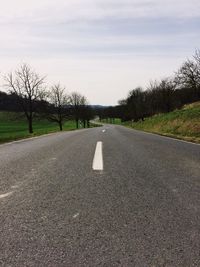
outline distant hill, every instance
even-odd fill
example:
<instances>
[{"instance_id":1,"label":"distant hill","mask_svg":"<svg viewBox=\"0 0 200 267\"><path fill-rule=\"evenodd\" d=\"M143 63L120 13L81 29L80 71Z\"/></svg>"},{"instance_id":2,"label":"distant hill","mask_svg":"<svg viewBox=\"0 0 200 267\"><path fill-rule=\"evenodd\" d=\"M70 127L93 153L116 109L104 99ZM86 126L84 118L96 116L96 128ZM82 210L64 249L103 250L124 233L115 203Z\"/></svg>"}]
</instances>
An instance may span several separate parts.
<instances>
[{"instance_id":1,"label":"distant hill","mask_svg":"<svg viewBox=\"0 0 200 267\"><path fill-rule=\"evenodd\" d=\"M92 108L97 109L103 109L108 107L109 106L97 105L90 105Z\"/></svg>"}]
</instances>

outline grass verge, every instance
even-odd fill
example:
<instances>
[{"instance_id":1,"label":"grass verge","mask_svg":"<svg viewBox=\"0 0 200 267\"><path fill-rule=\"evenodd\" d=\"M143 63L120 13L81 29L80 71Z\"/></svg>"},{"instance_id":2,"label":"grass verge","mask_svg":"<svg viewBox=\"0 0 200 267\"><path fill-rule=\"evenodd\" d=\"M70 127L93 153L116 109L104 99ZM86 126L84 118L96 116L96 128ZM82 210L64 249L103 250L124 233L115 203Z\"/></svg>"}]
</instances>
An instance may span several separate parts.
<instances>
[{"instance_id":1,"label":"grass verge","mask_svg":"<svg viewBox=\"0 0 200 267\"><path fill-rule=\"evenodd\" d=\"M184 140L197 143L200 143L200 102L196 102L196 103L185 105L182 109L173 111L173 112L163 114L159 114L149 118L146 118L145 121L133 122L128 122L120 123L118 119L116 124L120 124L135 129L153 133Z\"/></svg>"},{"instance_id":2,"label":"grass verge","mask_svg":"<svg viewBox=\"0 0 200 267\"><path fill-rule=\"evenodd\" d=\"M23 115L24 114L9 112L0 112L0 143L2 143L28 138L37 136L51 133L58 132L59 130L58 124L49 121L44 119L42 120L36 119L33 123L33 128L34 132L33 134L29 134L27 129L28 125L26 120ZM76 129L76 125L74 121L66 121L63 126L63 131L69 131L74 130ZM90 127L94 127L93 123Z\"/></svg>"}]
</instances>

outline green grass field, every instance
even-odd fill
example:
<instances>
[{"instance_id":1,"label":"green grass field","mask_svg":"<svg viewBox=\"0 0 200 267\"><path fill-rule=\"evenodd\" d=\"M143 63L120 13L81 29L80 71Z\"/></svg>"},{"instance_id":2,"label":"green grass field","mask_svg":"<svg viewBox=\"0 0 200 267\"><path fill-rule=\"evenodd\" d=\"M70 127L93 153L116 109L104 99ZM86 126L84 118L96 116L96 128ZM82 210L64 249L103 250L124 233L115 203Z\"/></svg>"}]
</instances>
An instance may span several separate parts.
<instances>
[{"instance_id":1,"label":"green grass field","mask_svg":"<svg viewBox=\"0 0 200 267\"><path fill-rule=\"evenodd\" d=\"M173 111L173 112L163 114L159 114L149 118L146 118L145 121L134 122L134 123L130 122L120 123L119 120L114 120L119 124L136 129L140 130L159 134L186 140L186 141L190 141L200 143L200 102L196 102L196 103L185 105L182 109Z\"/></svg>"},{"instance_id":2,"label":"green grass field","mask_svg":"<svg viewBox=\"0 0 200 267\"><path fill-rule=\"evenodd\" d=\"M9 141L16 140L24 138L37 136L39 135L51 133L59 131L59 127L56 123L50 122L47 120L40 120L38 119L33 122L33 128L34 132L33 134L29 134L27 129L28 125L26 120L23 116L23 114L18 114L10 112L0 112L0 143L8 142ZM64 131L68 131L76 129L76 126L74 121L68 121L64 123L63 129Z\"/></svg>"}]
</instances>

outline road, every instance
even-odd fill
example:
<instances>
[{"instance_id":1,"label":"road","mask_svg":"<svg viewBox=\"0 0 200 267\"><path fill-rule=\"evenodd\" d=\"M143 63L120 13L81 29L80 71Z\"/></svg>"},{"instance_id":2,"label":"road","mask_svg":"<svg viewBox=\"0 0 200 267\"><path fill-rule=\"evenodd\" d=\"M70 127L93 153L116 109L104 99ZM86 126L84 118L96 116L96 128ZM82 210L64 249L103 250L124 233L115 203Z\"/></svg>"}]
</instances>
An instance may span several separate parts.
<instances>
[{"instance_id":1,"label":"road","mask_svg":"<svg viewBox=\"0 0 200 267\"><path fill-rule=\"evenodd\" d=\"M179 266L183 267L200 266L200 145L193 144L125 128L121 126L105 125L101 127L77 131L59 133L0 146L0 266L35 266L39 267L52 266L78 267L87 266L134 266L138 267Z\"/></svg>"}]
</instances>

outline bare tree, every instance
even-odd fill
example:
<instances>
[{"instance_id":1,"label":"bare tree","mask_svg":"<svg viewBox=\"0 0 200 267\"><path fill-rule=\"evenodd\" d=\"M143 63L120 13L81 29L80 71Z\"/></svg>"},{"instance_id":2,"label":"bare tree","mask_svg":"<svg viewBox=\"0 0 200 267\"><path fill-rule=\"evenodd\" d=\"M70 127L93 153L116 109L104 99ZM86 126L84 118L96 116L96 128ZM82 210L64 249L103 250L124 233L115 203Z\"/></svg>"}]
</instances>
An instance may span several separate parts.
<instances>
[{"instance_id":1,"label":"bare tree","mask_svg":"<svg viewBox=\"0 0 200 267\"><path fill-rule=\"evenodd\" d=\"M10 89L10 91L16 94L18 98L19 104L20 104L28 122L28 127L29 133L33 133L33 119L35 111L35 105L37 101L43 99L45 95L45 92L43 87L44 81L45 78L36 73L29 65L24 63L15 72L11 72L4 77L5 82L6 82L5 86Z\"/></svg>"},{"instance_id":2,"label":"bare tree","mask_svg":"<svg viewBox=\"0 0 200 267\"><path fill-rule=\"evenodd\" d=\"M200 49L198 49L195 51L195 55L193 57L200 71Z\"/></svg>"},{"instance_id":3,"label":"bare tree","mask_svg":"<svg viewBox=\"0 0 200 267\"><path fill-rule=\"evenodd\" d=\"M199 59L199 55L197 52L195 56L196 60L195 61L191 60L188 60L185 62L183 64L176 74L175 78L175 82L179 89L183 88L187 88L190 89L191 93L193 96L194 100L198 99L200 96L200 65L198 61Z\"/></svg>"},{"instance_id":4,"label":"bare tree","mask_svg":"<svg viewBox=\"0 0 200 267\"><path fill-rule=\"evenodd\" d=\"M90 125L90 120L94 118L94 111L91 106L89 106L88 104L81 107L81 114L80 118L83 123L83 127L86 128L86 125L89 129Z\"/></svg>"},{"instance_id":5,"label":"bare tree","mask_svg":"<svg viewBox=\"0 0 200 267\"><path fill-rule=\"evenodd\" d=\"M69 100L69 102L72 108L72 110L73 116L76 122L76 128L80 127L79 126L79 120L81 120L83 113L82 115L83 110L83 106L84 108L87 104L87 99L83 96L80 94L76 92L74 92L70 95Z\"/></svg>"},{"instance_id":6,"label":"bare tree","mask_svg":"<svg viewBox=\"0 0 200 267\"><path fill-rule=\"evenodd\" d=\"M52 111L48 113L48 119L51 121L58 123L61 132L63 129L63 123L64 121L67 117L68 116L66 111L67 111L66 107L69 103L69 98L65 92L65 88L63 87L58 83L53 86L52 87L49 93L49 98L50 102L53 106L54 107Z\"/></svg>"},{"instance_id":7,"label":"bare tree","mask_svg":"<svg viewBox=\"0 0 200 267\"><path fill-rule=\"evenodd\" d=\"M197 65L194 61L190 60L186 60L188 61L184 62L180 69L178 70L176 78L178 83L187 87L193 87L191 88L197 87L199 80L198 73L198 69Z\"/></svg>"}]
</instances>

